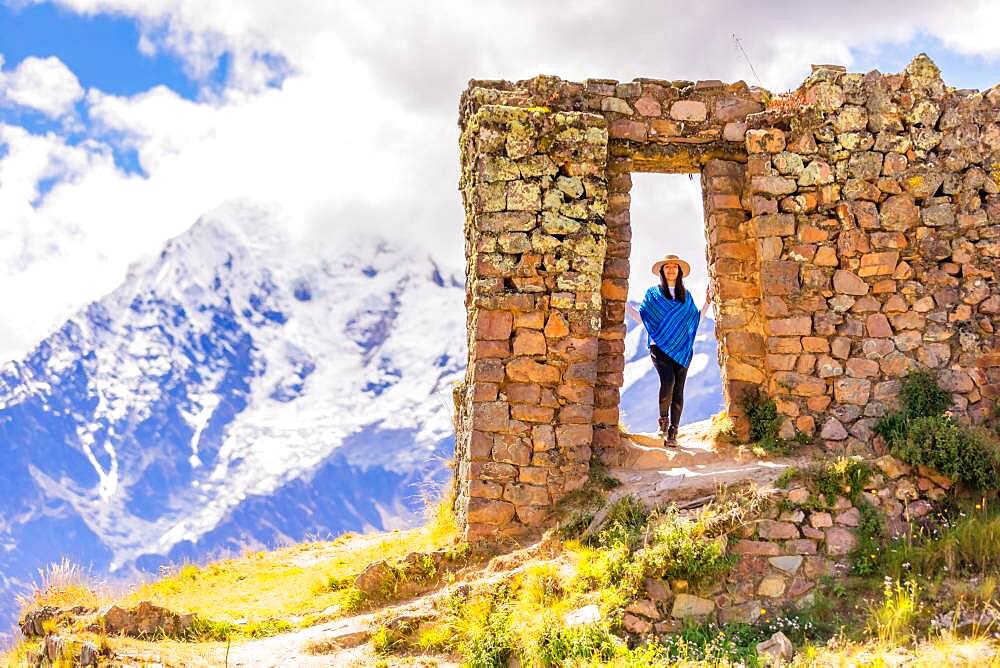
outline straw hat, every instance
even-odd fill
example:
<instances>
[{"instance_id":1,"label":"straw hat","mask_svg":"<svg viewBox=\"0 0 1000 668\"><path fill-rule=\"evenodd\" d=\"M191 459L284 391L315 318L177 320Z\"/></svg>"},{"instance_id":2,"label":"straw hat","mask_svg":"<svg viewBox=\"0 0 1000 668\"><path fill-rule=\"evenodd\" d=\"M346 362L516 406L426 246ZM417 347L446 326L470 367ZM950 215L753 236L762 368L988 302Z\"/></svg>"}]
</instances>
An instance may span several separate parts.
<instances>
[{"instance_id":1,"label":"straw hat","mask_svg":"<svg viewBox=\"0 0 1000 668\"><path fill-rule=\"evenodd\" d=\"M685 277L689 275L690 271L690 267L689 263L681 259L677 255L667 254L662 260L655 262L652 266L652 273L658 277L660 274L661 267L666 264L671 263L677 264L680 268L682 276Z\"/></svg>"}]
</instances>

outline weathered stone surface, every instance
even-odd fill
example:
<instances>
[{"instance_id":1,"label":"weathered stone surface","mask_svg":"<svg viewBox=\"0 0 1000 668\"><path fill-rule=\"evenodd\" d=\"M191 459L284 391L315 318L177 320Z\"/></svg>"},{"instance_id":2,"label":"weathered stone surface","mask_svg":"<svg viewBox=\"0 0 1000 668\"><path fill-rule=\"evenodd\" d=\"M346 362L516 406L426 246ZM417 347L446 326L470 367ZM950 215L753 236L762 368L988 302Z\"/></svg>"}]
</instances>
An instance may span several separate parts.
<instances>
[{"instance_id":1,"label":"weathered stone surface","mask_svg":"<svg viewBox=\"0 0 1000 668\"><path fill-rule=\"evenodd\" d=\"M791 295L796 293L800 290L799 271L799 263L794 261L770 261L762 263L761 275L762 288L765 294L780 295Z\"/></svg>"},{"instance_id":2,"label":"weathered stone surface","mask_svg":"<svg viewBox=\"0 0 1000 668\"><path fill-rule=\"evenodd\" d=\"M182 637L189 631L194 621L194 614L178 614L170 610L147 601L143 601L133 608L124 608L114 604L98 612L98 627L110 635L125 635L138 638L157 636Z\"/></svg>"},{"instance_id":3,"label":"weathered stone surface","mask_svg":"<svg viewBox=\"0 0 1000 668\"><path fill-rule=\"evenodd\" d=\"M865 405L868 401L871 389L871 382L862 378L841 377L834 380L834 395L835 401L842 403L861 405Z\"/></svg>"},{"instance_id":4,"label":"weathered stone surface","mask_svg":"<svg viewBox=\"0 0 1000 668\"><path fill-rule=\"evenodd\" d=\"M797 572L803 561L803 557L798 555L792 556L784 556L770 557L768 560L772 566L791 575L795 574Z\"/></svg>"},{"instance_id":5,"label":"weathered stone surface","mask_svg":"<svg viewBox=\"0 0 1000 668\"><path fill-rule=\"evenodd\" d=\"M853 550L857 543L856 537L850 530L837 527L832 527L825 530L825 547L827 555L836 556L844 556L849 554Z\"/></svg>"},{"instance_id":6,"label":"weathered stone surface","mask_svg":"<svg viewBox=\"0 0 1000 668\"><path fill-rule=\"evenodd\" d=\"M22 635L26 638L45 637L46 631L43 625L46 621L57 618L61 614L61 609L55 606L42 606L42 607L25 613L20 620L18 625Z\"/></svg>"},{"instance_id":7,"label":"weathered stone surface","mask_svg":"<svg viewBox=\"0 0 1000 668\"><path fill-rule=\"evenodd\" d=\"M736 542L732 549L733 554L759 555L766 556L778 556L780 553L780 547L775 543L764 540L759 541L747 540L743 539Z\"/></svg>"},{"instance_id":8,"label":"weathered stone surface","mask_svg":"<svg viewBox=\"0 0 1000 668\"><path fill-rule=\"evenodd\" d=\"M715 603L713 600L700 597L685 593L679 593L674 600L671 612L671 616L676 619L682 619L692 617L697 618L706 616L712 613L715 609Z\"/></svg>"},{"instance_id":9,"label":"weathered stone surface","mask_svg":"<svg viewBox=\"0 0 1000 668\"><path fill-rule=\"evenodd\" d=\"M794 524L787 522L779 522L771 520L761 520L757 525L758 536L762 539L772 540L776 539L780 540L785 539L799 538L800 536L798 529Z\"/></svg>"},{"instance_id":10,"label":"weathered stone surface","mask_svg":"<svg viewBox=\"0 0 1000 668\"><path fill-rule=\"evenodd\" d=\"M766 576L760 582L756 591L757 595L773 598L777 598L784 594L786 586L786 582L782 577L776 576Z\"/></svg>"},{"instance_id":11,"label":"weathered stone surface","mask_svg":"<svg viewBox=\"0 0 1000 668\"><path fill-rule=\"evenodd\" d=\"M670 117L676 120L687 121L705 121L707 114L707 107L703 102L690 100L682 100L673 103L670 108Z\"/></svg>"},{"instance_id":12,"label":"weathered stone surface","mask_svg":"<svg viewBox=\"0 0 1000 668\"><path fill-rule=\"evenodd\" d=\"M908 474L912 471L912 467L890 455L884 455L873 462L885 475L894 480Z\"/></svg>"},{"instance_id":13,"label":"weathered stone surface","mask_svg":"<svg viewBox=\"0 0 1000 668\"><path fill-rule=\"evenodd\" d=\"M789 661L795 654L794 647L790 640L781 631L777 631L767 640L757 644L756 647L757 654L762 657L766 657L767 662L771 665L783 665Z\"/></svg>"},{"instance_id":14,"label":"weathered stone surface","mask_svg":"<svg viewBox=\"0 0 1000 668\"><path fill-rule=\"evenodd\" d=\"M751 130L746 133L746 143L747 151L751 153L777 153L785 149L786 143L785 135L781 130L774 128L767 128L765 129L757 129Z\"/></svg>"},{"instance_id":15,"label":"weathered stone surface","mask_svg":"<svg viewBox=\"0 0 1000 668\"><path fill-rule=\"evenodd\" d=\"M892 231L906 231L918 225L920 221L920 209L915 205L912 197L903 194L890 196L880 207L880 215L883 228Z\"/></svg>"},{"instance_id":16,"label":"weathered stone surface","mask_svg":"<svg viewBox=\"0 0 1000 668\"><path fill-rule=\"evenodd\" d=\"M857 274L861 277L865 277L881 275L890 275L894 272L899 260L899 251L886 251L888 252L867 253L861 257L861 264Z\"/></svg>"},{"instance_id":17,"label":"weathered stone surface","mask_svg":"<svg viewBox=\"0 0 1000 668\"><path fill-rule=\"evenodd\" d=\"M866 282L855 274L846 270L838 270L834 272L833 281L834 289L838 292L843 294L860 296L868 294L870 288Z\"/></svg>"},{"instance_id":18,"label":"weathered stone surface","mask_svg":"<svg viewBox=\"0 0 1000 668\"><path fill-rule=\"evenodd\" d=\"M564 626L568 628L572 628L576 626L582 626L594 624L600 621L601 617L599 606L595 604L590 604L566 613L563 618Z\"/></svg>"},{"instance_id":19,"label":"weathered stone surface","mask_svg":"<svg viewBox=\"0 0 1000 668\"><path fill-rule=\"evenodd\" d=\"M651 619L660 619L660 615L654 601L647 599L639 599L632 602L625 608L625 612L639 615Z\"/></svg>"},{"instance_id":20,"label":"weathered stone surface","mask_svg":"<svg viewBox=\"0 0 1000 668\"><path fill-rule=\"evenodd\" d=\"M468 504L467 518L470 523L482 523L496 525L504 525L514 517L514 505L508 502L499 500L472 498Z\"/></svg>"},{"instance_id":21,"label":"weathered stone surface","mask_svg":"<svg viewBox=\"0 0 1000 668\"><path fill-rule=\"evenodd\" d=\"M652 624L646 620L630 613L625 613L622 618L622 624L628 632L641 635L649 633L652 629Z\"/></svg>"},{"instance_id":22,"label":"weathered stone surface","mask_svg":"<svg viewBox=\"0 0 1000 668\"><path fill-rule=\"evenodd\" d=\"M836 523L842 525L852 527L857 527L860 522L860 511L856 508L851 508L839 514L834 518Z\"/></svg>"},{"instance_id":23,"label":"weathered stone surface","mask_svg":"<svg viewBox=\"0 0 1000 668\"><path fill-rule=\"evenodd\" d=\"M825 421L820 434L823 439L837 441L846 439L848 435L846 430L841 422L834 417L831 416Z\"/></svg>"}]
</instances>

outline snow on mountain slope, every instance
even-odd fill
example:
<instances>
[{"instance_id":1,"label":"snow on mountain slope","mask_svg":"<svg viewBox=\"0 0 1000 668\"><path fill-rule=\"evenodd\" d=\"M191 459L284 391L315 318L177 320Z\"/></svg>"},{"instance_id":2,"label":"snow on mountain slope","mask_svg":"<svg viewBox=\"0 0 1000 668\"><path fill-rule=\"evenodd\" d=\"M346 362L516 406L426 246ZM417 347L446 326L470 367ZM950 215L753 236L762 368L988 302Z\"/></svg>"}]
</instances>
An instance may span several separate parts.
<instances>
[{"instance_id":1,"label":"snow on mountain slope","mask_svg":"<svg viewBox=\"0 0 1000 668\"><path fill-rule=\"evenodd\" d=\"M419 505L419 486L443 479L453 443L451 386L461 378L465 362L464 288L456 276L445 276L431 259L374 238L319 244L292 244L275 215L247 203L231 203L204 217L185 233L169 242L158 258L133 266L120 289L81 310L23 360L0 369L0 524L0 598L22 584L37 566L67 555L102 572L147 568L180 557L200 558L213 549L299 540L307 536L405 523Z\"/></svg>"},{"instance_id":2,"label":"snow on mountain slope","mask_svg":"<svg viewBox=\"0 0 1000 668\"><path fill-rule=\"evenodd\" d=\"M297 243L285 236L279 216L248 203L230 203L200 219L185 233L167 243L159 256L134 265L118 290L82 309L22 360L0 368L0 633L13 621L12 593L23 587L39 566L67 557L102 574L132 578L168 562L204 559L228 550L257 549L354 530L394 528L415 520L423 491L446 480L453 447L451 387L463 375L466 358L464 287L458 275L445 273L427 256L376 238ZM655 429L658 380L647 355L643 328L629 324L622 417L630 428ZM712 322L704 320L688 378L685 422L705 418L722 407Z\"/></svg>"}]
</instances>

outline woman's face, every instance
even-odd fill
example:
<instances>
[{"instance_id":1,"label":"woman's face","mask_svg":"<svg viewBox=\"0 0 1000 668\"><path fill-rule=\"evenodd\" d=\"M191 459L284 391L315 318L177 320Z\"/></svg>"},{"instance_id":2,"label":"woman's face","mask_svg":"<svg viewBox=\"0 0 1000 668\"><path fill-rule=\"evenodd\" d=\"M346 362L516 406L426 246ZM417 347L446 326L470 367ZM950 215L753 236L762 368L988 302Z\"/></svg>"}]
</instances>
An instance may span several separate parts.
<instances>
[{"instance_id":1,"label":"woman's face","mask_svg":"<svg viewBox=\"0 0 1000 668\"><path fill-rule=\"evenodd\" d=\"M679 266L674 263L668 263L663 266L663 271L665 276L668 281L674 282L677 278L680 273Z\"/></svg>"}]
</instances>

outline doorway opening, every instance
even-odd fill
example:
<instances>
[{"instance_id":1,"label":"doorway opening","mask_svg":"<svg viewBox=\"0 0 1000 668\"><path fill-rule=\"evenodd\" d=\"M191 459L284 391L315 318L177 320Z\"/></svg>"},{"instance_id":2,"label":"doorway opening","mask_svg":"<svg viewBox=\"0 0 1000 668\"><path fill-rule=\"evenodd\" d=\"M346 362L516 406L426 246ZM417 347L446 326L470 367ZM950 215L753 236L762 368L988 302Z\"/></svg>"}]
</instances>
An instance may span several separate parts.
<instances>
[{"instance_id":1,"label":"doorway opening","mask_svg":"<svg viewBox=\"0 0 1000 668\"><path fill-rule=\"evenodd\" d=\"M626 307L623 380L620 392L620 422L628 433L652 433L658 430L660 380L650 356L648 332L635 315L647 289L660 283L651 270L652 264L667 254L675 254L689 263L692 269L683 282L699 309L704 302L709 283L705 225L700 174L632 173L631 177L630 208L632 233L627 297L630 308ZM680 426L708 419L725 408L716 334L714 309L710 306L699 322L692 358L687 368Z\"/></svg>"}]
</instances>

